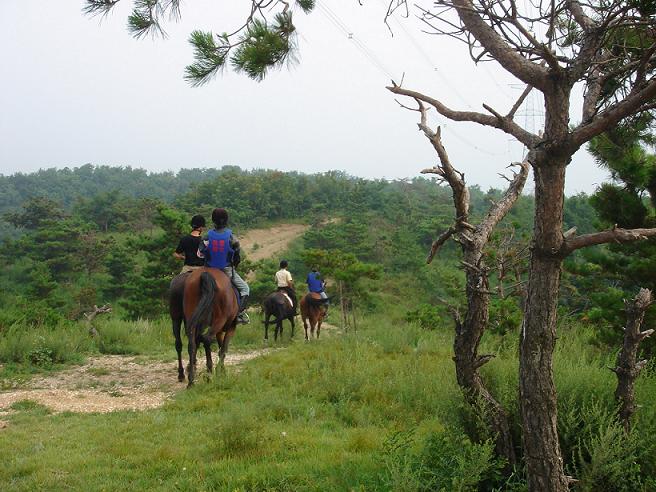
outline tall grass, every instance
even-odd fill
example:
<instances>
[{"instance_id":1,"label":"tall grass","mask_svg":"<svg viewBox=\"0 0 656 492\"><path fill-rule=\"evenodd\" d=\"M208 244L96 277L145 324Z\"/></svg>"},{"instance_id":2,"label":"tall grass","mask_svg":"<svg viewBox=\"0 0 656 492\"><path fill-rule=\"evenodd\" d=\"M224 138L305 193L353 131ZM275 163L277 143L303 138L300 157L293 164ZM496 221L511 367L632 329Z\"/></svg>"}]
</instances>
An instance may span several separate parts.
<instances>
[{"instance_id":1,"label":"tall grass","mask_svg":"<svg viewBox=\"0 0 656 492\"><path fill-rule=\"evenodd\" d=\"M186 490L463 490L526 490L520 466L510 478L501 475L502 464L493 456L491 440L472 441L467 436L467 408L454 379L451 325L429 331L405 322L392 309L362 319L357 332L324 334L317 342L290 341L288 329L279 345L287 347L219 375L184 392L160 409L143 412L119 412L106 415L48 414L28 404L15 412L0 441L0 453L6 457L0 475L3 490L105 490L109 489ZM580 480L580 490L654 490L656 455L651 437L656 429L656 379L652 368L642 376L638 389L639 408L634 432L626 436L616 422L613 398L614 376L606 367L614 354L603 354L587 345L589 331L576 325L563 327L554 363L559 395L560 432L567 471ZM487 339L484 349L498 354L484 369L485 380L510 411L519 442L516 340L511 339ZM111 346L171 354L172 343L166 321L149 325L134 325L126 341L116 334ZM262 346L261 323L238 329L233 349ZM110 328L99 325L99 330L122 332L120 326Z\"/></svg>"}]
</instances>

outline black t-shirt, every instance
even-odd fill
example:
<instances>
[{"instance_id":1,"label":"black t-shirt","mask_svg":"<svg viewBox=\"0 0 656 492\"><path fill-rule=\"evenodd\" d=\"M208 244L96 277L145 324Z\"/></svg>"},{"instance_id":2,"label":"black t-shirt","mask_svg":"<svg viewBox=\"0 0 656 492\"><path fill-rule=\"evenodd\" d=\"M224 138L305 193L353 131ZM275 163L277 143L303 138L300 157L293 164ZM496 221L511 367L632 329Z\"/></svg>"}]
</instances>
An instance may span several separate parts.
<instances>
[{"instance_id":1,"label":"black t-shirt","mask_svg":"<svg viewBox=\"0 0 656 492\"><path fill-rule=\"evenodd\" d=\"M194 266L204 266L204 259L198 257L197 253L201 239L201 237L199 236L186 235L181 239L177 248L176 247L176 252L180 254L184 253L185 258L184 263L185 265Z\"/></svg>"}]
</instances>

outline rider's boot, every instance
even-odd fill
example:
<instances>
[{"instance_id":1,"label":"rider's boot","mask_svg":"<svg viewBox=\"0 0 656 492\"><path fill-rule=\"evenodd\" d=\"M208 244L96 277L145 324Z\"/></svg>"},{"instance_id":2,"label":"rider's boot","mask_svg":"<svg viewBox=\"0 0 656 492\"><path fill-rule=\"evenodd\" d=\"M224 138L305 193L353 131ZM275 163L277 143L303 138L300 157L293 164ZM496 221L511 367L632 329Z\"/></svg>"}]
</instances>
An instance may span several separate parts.
<instances>
[{"instance_id":1,"label":"rider's boot","mask_svg":"<svg viewBox=\"0 0 656 492\"><path fill-rule=\"evenodd\" d=\"M249 324L250 320L248 315L245 311L248 303L249 296L245 294L242 298L242 300L240 310L237 319L238 323L245 324Z\"/></svg>"}]
</instances>

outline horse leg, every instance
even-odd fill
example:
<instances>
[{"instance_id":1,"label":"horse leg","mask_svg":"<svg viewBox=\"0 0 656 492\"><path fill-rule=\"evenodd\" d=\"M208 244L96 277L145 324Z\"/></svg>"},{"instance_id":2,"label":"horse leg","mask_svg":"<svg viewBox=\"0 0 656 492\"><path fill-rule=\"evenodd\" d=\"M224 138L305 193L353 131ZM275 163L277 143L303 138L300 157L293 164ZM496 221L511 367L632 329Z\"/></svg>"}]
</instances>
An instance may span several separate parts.
<instances>
[{"instance_id":1,"label":"horse leg","mask_svg":"<svg viewBox=\"0 0 656 492\"><path fill-rule=\"evenodd\" d=\"M236 330L236 325L233 325L229 327L224 336L220 347L219 354L219 366L223 371L224 367L224 362L228 347L230 341Z\"/></svg>"},{"instance_id":2,"label":"horse leg","mask_svg":"<svg viewBox=\"0 0 656 492\"><path fill-rule=\"evenodd\" d=\"M308 335L308 327L307 318L304 316L302 316L302 320L305 333L305 340L307 341L309 340Z\"/></svg>"},{"instance_id":3,"label":"horse leg","mask_svg":"<svg viewBox=\"0 0 656 492\"><path fill-rule=\"evenodd\" d=\"M291 327L291 338L295 337L294 336L295 329L295 325L294 316L292 316L290 317Z\"/></svg>"},{"instance_id":4,"label":"horse leg","mask_svg":"<svg viewBox=\"0 0 656 492\"><path fill-rule=\"evenodd\" d=\"M282 340L282 329L283 331L282 323L282 319L278 317L276 320L276 326L274 336L274 341L277 341L278 337L279 336L280 336Z\"/></svg>"},{"instance_id":5,"label":"horse leg","mask_svg":"<svg viewBox=\"0 0 656 492\"><path fill-rule=\"evenodd\" d=\"M264 324L265 326L265 333L264 340L267 341L268 341L268 328L270 321L271 314L266 312Z\"/></svg>"},{"instance_id":6,"label":"horse leg","mask_svg":"<svg viewBox=\"0 0 656 492\"><path fill-rule=\"evenodd\" d=\"M320 315L317 321L316 337L318 340L319 336L323 317Z\"/></svg>"},{"instance_id":7,"label":"horse leg","mask_svg":"<svg viewBox=\"0 0 656 492\"><path fill-rule=\"evenodd\" d=\"M211 349L211 341L208 337L204 337L203 340L203 345L205 350L206 360L207 373L212 375L213 369L213 365Z\"/></svg>"},{"instance_id":8,"label":"horse leg","mask_svg":"<svg viewBox=\"0 0 656 492\"><path fill-rule=\"evenodd\" d=\"M196 358L196 341L195 337L189 332L188 341L189 365L187 371L188 383L188 387L192 387L194 383Z\"/></svg>"},{"instance_id":9,"label":"horse leg","mask_svg":"<svg viewBox=\"0 0 656 492\"><path fill-rule=\"evenodd\" d=\"M183 382L185 378L183 365L182 364L182 346L181 331L181 327L183 320L182 318L177 318L172 320L173 322L172 327L175 340L175 346L177 354L178 366L178 381Z\"/></svg>"}]
</instances>

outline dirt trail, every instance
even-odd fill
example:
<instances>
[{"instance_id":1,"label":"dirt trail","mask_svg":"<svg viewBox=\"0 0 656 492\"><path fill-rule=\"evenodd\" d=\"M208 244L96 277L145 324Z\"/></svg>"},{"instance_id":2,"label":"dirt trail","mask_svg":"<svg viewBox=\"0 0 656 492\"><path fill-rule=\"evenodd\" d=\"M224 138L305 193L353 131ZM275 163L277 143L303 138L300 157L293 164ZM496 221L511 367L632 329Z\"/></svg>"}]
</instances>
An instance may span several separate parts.
<instances>
[{"instance_id":1,"label":"dirt trail","mask_svg":"<svg viewBox=\"0 0 656 492\"><path fill-rule=\"evenodd\" d=\"M28 400L37 402L56 412L70 411L75 412L110 412L120 410L141 410L158 407L177 392L185 388L187 383L177 383L177 362L173 356L170 362L152 362L141 357L119 356L90 357L86 363L51 375L34 378L19 388L0 392L0 430L9 425L5 418L12 412L11 405L19 401ZM287 249L290 243L306 231L309 226L300 224L282 224L269 229L257 229L249 231L239 239L250 260L254 261L273 256ZM266 348L252 351L227 353L226 366L234 366L276 350ZM204 371L204 356L200 354L198 372L200 377Z\"/></svg>"},{"instance_id":2,"label":"dirt trail","mask_svg":"<svg viewBox=\"0 0 656 492\"><path fill-rule=\"evenodd\" d=\"M119 410L140 410L157 407L177 392L186 387L186 382L177 382L177 362L173 360L169 362L154 362L145 360L141 357L108 355L89 358L85 364L53 374L32 379L26 384L22 388L0 393L0 418L7 413L13 403L24 400L36 401L55 412L69 411L76 412L109 412ZM226 366L234 366L269 353L275 349L260 349L247 352L228 353L226 357ZM202 377L205 371L205 363L204 354L199 354L198 376Z\"/></svg>"},{"instance_id":3,"label":"dirt trail","mask_svg":"<svg viewBox=\"0 0 656 492\"><path fill-rule=\"evenodd\" d=\"M270 229L257 229L251 230L239 237L241 245L245 252L248 259L254 261L272 257L288 248L290 243L305 232L310 227L302 224L282 224Z\"/></svg>"}]
</instances>

